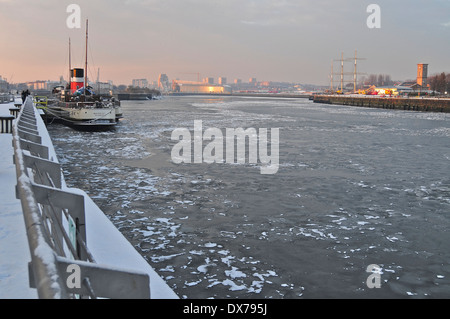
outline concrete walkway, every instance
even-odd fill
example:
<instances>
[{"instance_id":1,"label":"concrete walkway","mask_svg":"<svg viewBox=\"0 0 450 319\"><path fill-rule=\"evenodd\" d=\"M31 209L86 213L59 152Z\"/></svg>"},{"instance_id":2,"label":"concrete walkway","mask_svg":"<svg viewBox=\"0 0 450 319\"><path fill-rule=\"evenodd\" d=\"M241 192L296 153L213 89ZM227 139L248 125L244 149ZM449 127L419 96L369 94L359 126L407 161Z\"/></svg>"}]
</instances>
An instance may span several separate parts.
<instances>
[{"instance_id":1,"label":"concrete walkway","mask_svg":"<svg viewBox=\"0 0 450 319\"><path fill-rule=\"evenodd\" d=\"M15 167L13 163L12 134L0 134L0 218L0 299L32 299L37 298L37 293L35 289L29 288L28 277L28 263L31 259L29 251L21 205L20 201L16 199L15 193L16 177ZM0 105L0 115L9 115L9 108L14 107L14 102Z\"/></svg>"}]
</instances>

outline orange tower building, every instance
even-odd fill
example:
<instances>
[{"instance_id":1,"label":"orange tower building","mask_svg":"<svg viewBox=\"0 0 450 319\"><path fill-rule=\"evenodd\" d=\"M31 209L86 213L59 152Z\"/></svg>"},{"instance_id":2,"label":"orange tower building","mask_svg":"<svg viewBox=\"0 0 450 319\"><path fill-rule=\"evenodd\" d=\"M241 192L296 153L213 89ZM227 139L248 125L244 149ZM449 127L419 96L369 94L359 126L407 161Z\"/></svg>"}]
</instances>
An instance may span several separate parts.
<instances>
[{"instance_id":1,"label":"orange tower building","mask_svg":"<svg viewBox=\"0 0 450 319\"><path fill-rule=\"evenodd\" d=\"M418 84L422 87L427 87L427 84L428 64L418 64L417 75L417 84Z\"/></svg>"}]
</instances>

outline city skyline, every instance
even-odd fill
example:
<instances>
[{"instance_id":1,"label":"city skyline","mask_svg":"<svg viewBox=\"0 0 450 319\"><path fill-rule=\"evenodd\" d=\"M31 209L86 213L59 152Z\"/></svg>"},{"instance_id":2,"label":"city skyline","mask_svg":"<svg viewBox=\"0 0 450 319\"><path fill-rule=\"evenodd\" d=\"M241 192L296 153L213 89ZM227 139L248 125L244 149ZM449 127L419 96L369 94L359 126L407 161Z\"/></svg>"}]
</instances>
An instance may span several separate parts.
<instances>
[{"instance_id":1,"label":"city skyline","mask_svg":"<svg viewBox=\"0 0 450 319\"><path fill-rule=\"evenodd\" d=\"M89 18L89 78L95 79L100 68L100 81L112 80L116 85L131 83L133 79L157 80L159 73L165 73L172 79L196 80L199 74L201 79L225 77L230 82L237 78L247 81L250 77L262 81L271 81L328 85L331 61L340 59L342 52L345 58L352 58L356 49L363 61L358 62L358 71L370 74L389 74L393 80L415 79L417 63L429 63L429 75L450 71L448 60L450 27L450 0L417 1L376 1L381 10L381 27L370 29L367 24L369 1L335 1L327 0L279 1L229 0L220 2L200 0L118 0L70 1L42 0L38 2L29 0L0 0L0 38L3 48L0 52L0 75L13 83L25 82L45 79L56 80L61 76L68 77L68 42L70 37L72 46L72 67L84 67L85 20ZM67 21L71 13L66 10L71 3L80 7L81 28L68 28ZM354 72L351 62L345 64L346 72ZM340 62L335 62L336 73Z\"/></svg>"}]
</instances>

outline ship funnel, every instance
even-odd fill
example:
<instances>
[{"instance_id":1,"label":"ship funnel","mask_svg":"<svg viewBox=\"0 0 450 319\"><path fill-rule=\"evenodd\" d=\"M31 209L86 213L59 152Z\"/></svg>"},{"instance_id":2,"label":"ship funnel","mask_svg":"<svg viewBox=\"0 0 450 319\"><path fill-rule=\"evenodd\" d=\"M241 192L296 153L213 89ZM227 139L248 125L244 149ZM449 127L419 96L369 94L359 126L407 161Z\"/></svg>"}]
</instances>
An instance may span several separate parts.
<instances>
[{"instance_id":1,"label":"ship funnel","mask_svg":"<svg viewBox=\"0 0 450 319\"><path fill-rule=\"evenodd\" d=\"M71 70L71 80L70 93L72 94L79 89L84 87L84 69L76 68Z\"/></svg>"}]
</instances>

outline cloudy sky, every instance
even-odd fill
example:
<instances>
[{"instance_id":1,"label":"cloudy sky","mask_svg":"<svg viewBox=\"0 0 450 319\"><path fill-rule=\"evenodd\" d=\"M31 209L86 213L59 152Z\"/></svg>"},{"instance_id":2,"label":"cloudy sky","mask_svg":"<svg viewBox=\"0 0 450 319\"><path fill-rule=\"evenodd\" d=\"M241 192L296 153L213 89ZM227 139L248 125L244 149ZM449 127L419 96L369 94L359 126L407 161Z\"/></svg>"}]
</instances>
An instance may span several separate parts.
<instances>
[{"instance_id":1,"label":"cloudy sky","mask_svg":"<svg viewBox=\"0 0 450 319\"><path fill-rule=\"evenodd\" d=\"M0 0L0 75L14 83L38 80L57 80L62 75L68 77L68 40L72 41L72 66L83 66L85 22L89 18L89 76L95 79L99 68L101 81L111 80L116 84L130 84L133 78L146 78L151 81L156 80L160 73L165 73L172 79L196 80L198 72L201 78L226 76L229 82L238 77L245 82L251 77L256 77L258 81L283 81L327 85L332 61L341 57L352 58L357 50L358 56L365 59L358 62L359 73L389 74L395 80L415 79L417 63L429 63L429 73L450 72L450 0L192 0ZM367 25L368 14L367 7L373 3L381 7L381 29L370 29ZM67 6L76 3L81 9L81 28L68 28ZM353 72L352 62L346 62L345 72ZM340 64L335 61L335 72Z\"/></svg>"}]
</instances>

